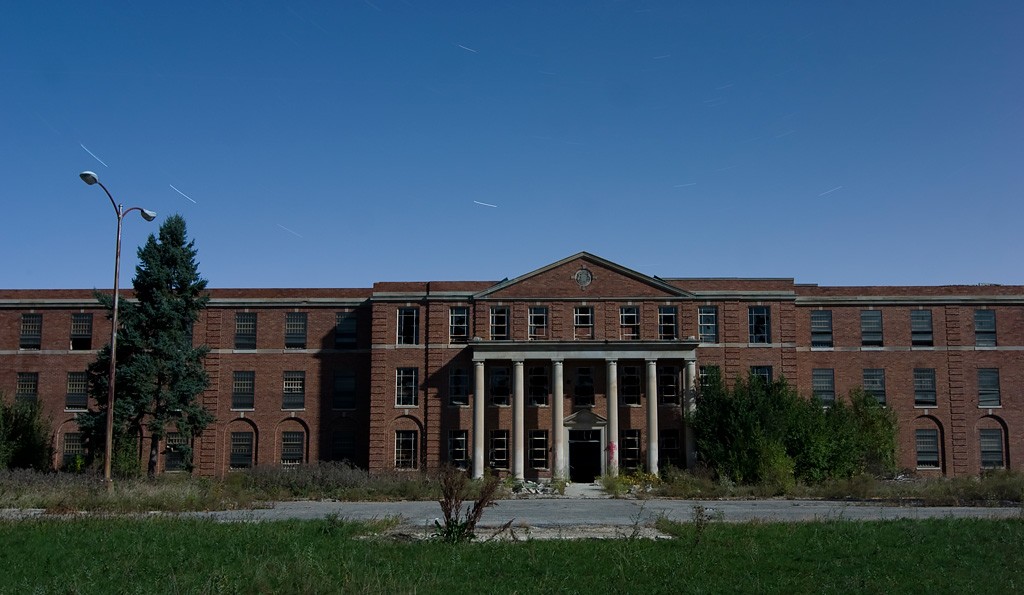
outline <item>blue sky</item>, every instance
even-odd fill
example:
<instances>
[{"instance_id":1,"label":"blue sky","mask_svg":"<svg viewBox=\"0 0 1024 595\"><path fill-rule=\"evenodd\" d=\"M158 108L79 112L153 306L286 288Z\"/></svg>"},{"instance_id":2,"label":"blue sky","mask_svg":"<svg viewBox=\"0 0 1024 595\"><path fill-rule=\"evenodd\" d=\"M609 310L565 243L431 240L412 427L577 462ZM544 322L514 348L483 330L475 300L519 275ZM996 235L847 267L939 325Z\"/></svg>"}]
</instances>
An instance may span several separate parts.
<instances>
[{"instance_id":1,"label":"blue sky","mask_svg":"<svg viewBox=\"0 0 1024 595\"><path fill-rule=\"evenodd\" d=\"M582 250L661 277L788 277L820 285L1022 283L1024 167L1024 3L1020 2L429 2L369 0L346 2L8 2L0 28L0 147L4 177L0 288L110 287L116 219L102 190L81 183L78 172L93 169L120 202L185 217L211 287L365 287L379 280L495 280L522 274ZM133 274L135 250L157 226L134 216L125 221L123 274L126 285Z\"/></svg>"}]
</instances>

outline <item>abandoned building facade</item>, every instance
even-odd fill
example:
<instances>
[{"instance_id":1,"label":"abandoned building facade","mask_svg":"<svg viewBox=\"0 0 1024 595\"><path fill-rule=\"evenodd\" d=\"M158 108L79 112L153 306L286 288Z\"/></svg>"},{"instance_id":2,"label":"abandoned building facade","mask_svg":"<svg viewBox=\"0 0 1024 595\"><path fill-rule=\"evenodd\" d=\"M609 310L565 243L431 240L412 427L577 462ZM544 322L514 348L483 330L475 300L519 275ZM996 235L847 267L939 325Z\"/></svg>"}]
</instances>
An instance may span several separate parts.
<instances>
[{"instance_id":1,"label":"abandoned building facade","mask_svg":"<svg viewBox=\"0 0 1024 595\"><path fill-rule=\"evenodd\" d=\"M815 395L826 404L861 386L895 412L899 423L898 465L925 475L971 475L986 469L1022 468L1024 415L1018 396L1024 385L1024 288L1018 286L830 287L794 283L792 279L686 279L649 276L584 252L509 280L472 282L381 282L364 289L216 289L194 332L194 342L211 348L205 362L211 385L199 398L217 419L192 445L194 473L217 476L258 465L296 465L323 460L346 460L372 471L431 469L450 462L480 477L486 468L523 479L565 477L579 482L619 470L691 467L700 460L685 420L702 377L716 366L727 383L750 374L768 379L784 377L803 395ZM84 453L76 416L97 405L87 395L85 369L109 339L110 325L91 290L0 290L0 390L8 399L39 400L52 424L56 467ZM186 468L173 428L162 449L161 472Z\"/></svg>"}]
</instances>

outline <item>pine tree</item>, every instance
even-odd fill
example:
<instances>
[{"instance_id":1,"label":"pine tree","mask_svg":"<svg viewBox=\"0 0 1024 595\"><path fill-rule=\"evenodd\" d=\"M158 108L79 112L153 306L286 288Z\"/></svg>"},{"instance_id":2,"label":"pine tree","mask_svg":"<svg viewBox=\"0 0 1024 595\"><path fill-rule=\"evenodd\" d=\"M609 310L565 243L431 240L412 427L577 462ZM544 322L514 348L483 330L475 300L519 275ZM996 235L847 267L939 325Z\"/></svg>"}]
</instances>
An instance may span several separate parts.
<instances>
[{"instance_id":1,"label":"pine tree","mask_svg":"<svg viewBox=\"0 0 1024 595\"><path fill-rule=\"evenodd\" d=\"M208 282L199 275L194 242L188 241L185 220L174 214L161 225L158 238L151 235L138 252L139 261L133 281L134 299L121 301L119 308L120 327L118 341L114 412L115 464L118 454L140 452L140 429L149 429L150 443L147 469L150 476L155 475L159 454L159 446L169 431L178 431L189 445L214 419L197 399L210 383L202 364L209 348L193 345L192 328L209 299L205 291ZM93 452L103 443L110 353L108 344L89 368L90 391L100 406L100 410L80 419L80 425ZM112 297L99 295L99 299L112 311ZM183 454L187 465L191 460L190 451ZM129 454L128 468L135 457Z\"/></svg>"}]
</instances>

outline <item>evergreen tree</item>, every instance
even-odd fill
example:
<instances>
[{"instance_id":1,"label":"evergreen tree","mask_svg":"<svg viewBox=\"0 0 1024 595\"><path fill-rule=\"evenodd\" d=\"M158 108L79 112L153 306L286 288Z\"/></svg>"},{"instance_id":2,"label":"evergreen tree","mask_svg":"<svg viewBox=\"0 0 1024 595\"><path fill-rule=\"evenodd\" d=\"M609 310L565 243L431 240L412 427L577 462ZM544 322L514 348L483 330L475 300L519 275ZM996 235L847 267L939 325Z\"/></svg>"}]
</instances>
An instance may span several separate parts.
<instances>
[{"instance_id":1,"label":"evergreen tree","mask_svg":"<svg viewBox=\"0 0 1024 595\"><path fill-rule=\"evenodd\" d=\"M117 465L122 472L131 470L133 454L141 451L140 430L145 427L151 438L147 469L150 476L155 475L160 443L169 431L181 432L187 445L213 421L213 415L198 402L198 396L210 384L202 362L209 348L193 345L192 328L209 299L205 292L207 281L199 276L194 241L188 241L185 220L174 214L161 225L158 238L150 235L145 245L138 250L139 263L133 280L134 300L122 300L119 306L120 329L118 334L114 416L115 462L127 453L128 461ZM100 409L79 420L91 452L98 452L104 438L110 352L108 344L89 368L90 391L100 405ZM99 299L112 311L112 297L99 295ZM191 462L191 451L186 447L185 462Z\"/></svg>"}]
</instances>

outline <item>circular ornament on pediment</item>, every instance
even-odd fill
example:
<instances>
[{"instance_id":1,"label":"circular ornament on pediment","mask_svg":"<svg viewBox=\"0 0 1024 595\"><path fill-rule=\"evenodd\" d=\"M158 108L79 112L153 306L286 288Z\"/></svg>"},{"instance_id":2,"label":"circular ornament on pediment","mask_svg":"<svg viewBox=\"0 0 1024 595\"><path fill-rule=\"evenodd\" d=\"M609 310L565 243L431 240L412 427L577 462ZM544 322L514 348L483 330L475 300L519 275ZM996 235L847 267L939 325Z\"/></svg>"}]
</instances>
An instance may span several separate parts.
<instances>
[{"instance_id":1,"label":"circular ornament on pediment","mask_svg":"<svg viewBox=\"0 0 1024 595\"><path fill-rule=\"evenodd\" d=\"M574 275L574 279L581 288L585 288L590 285L593 279L592 273L588 269L584 268L580 268Z\"/></svg>"}]
</instances>

